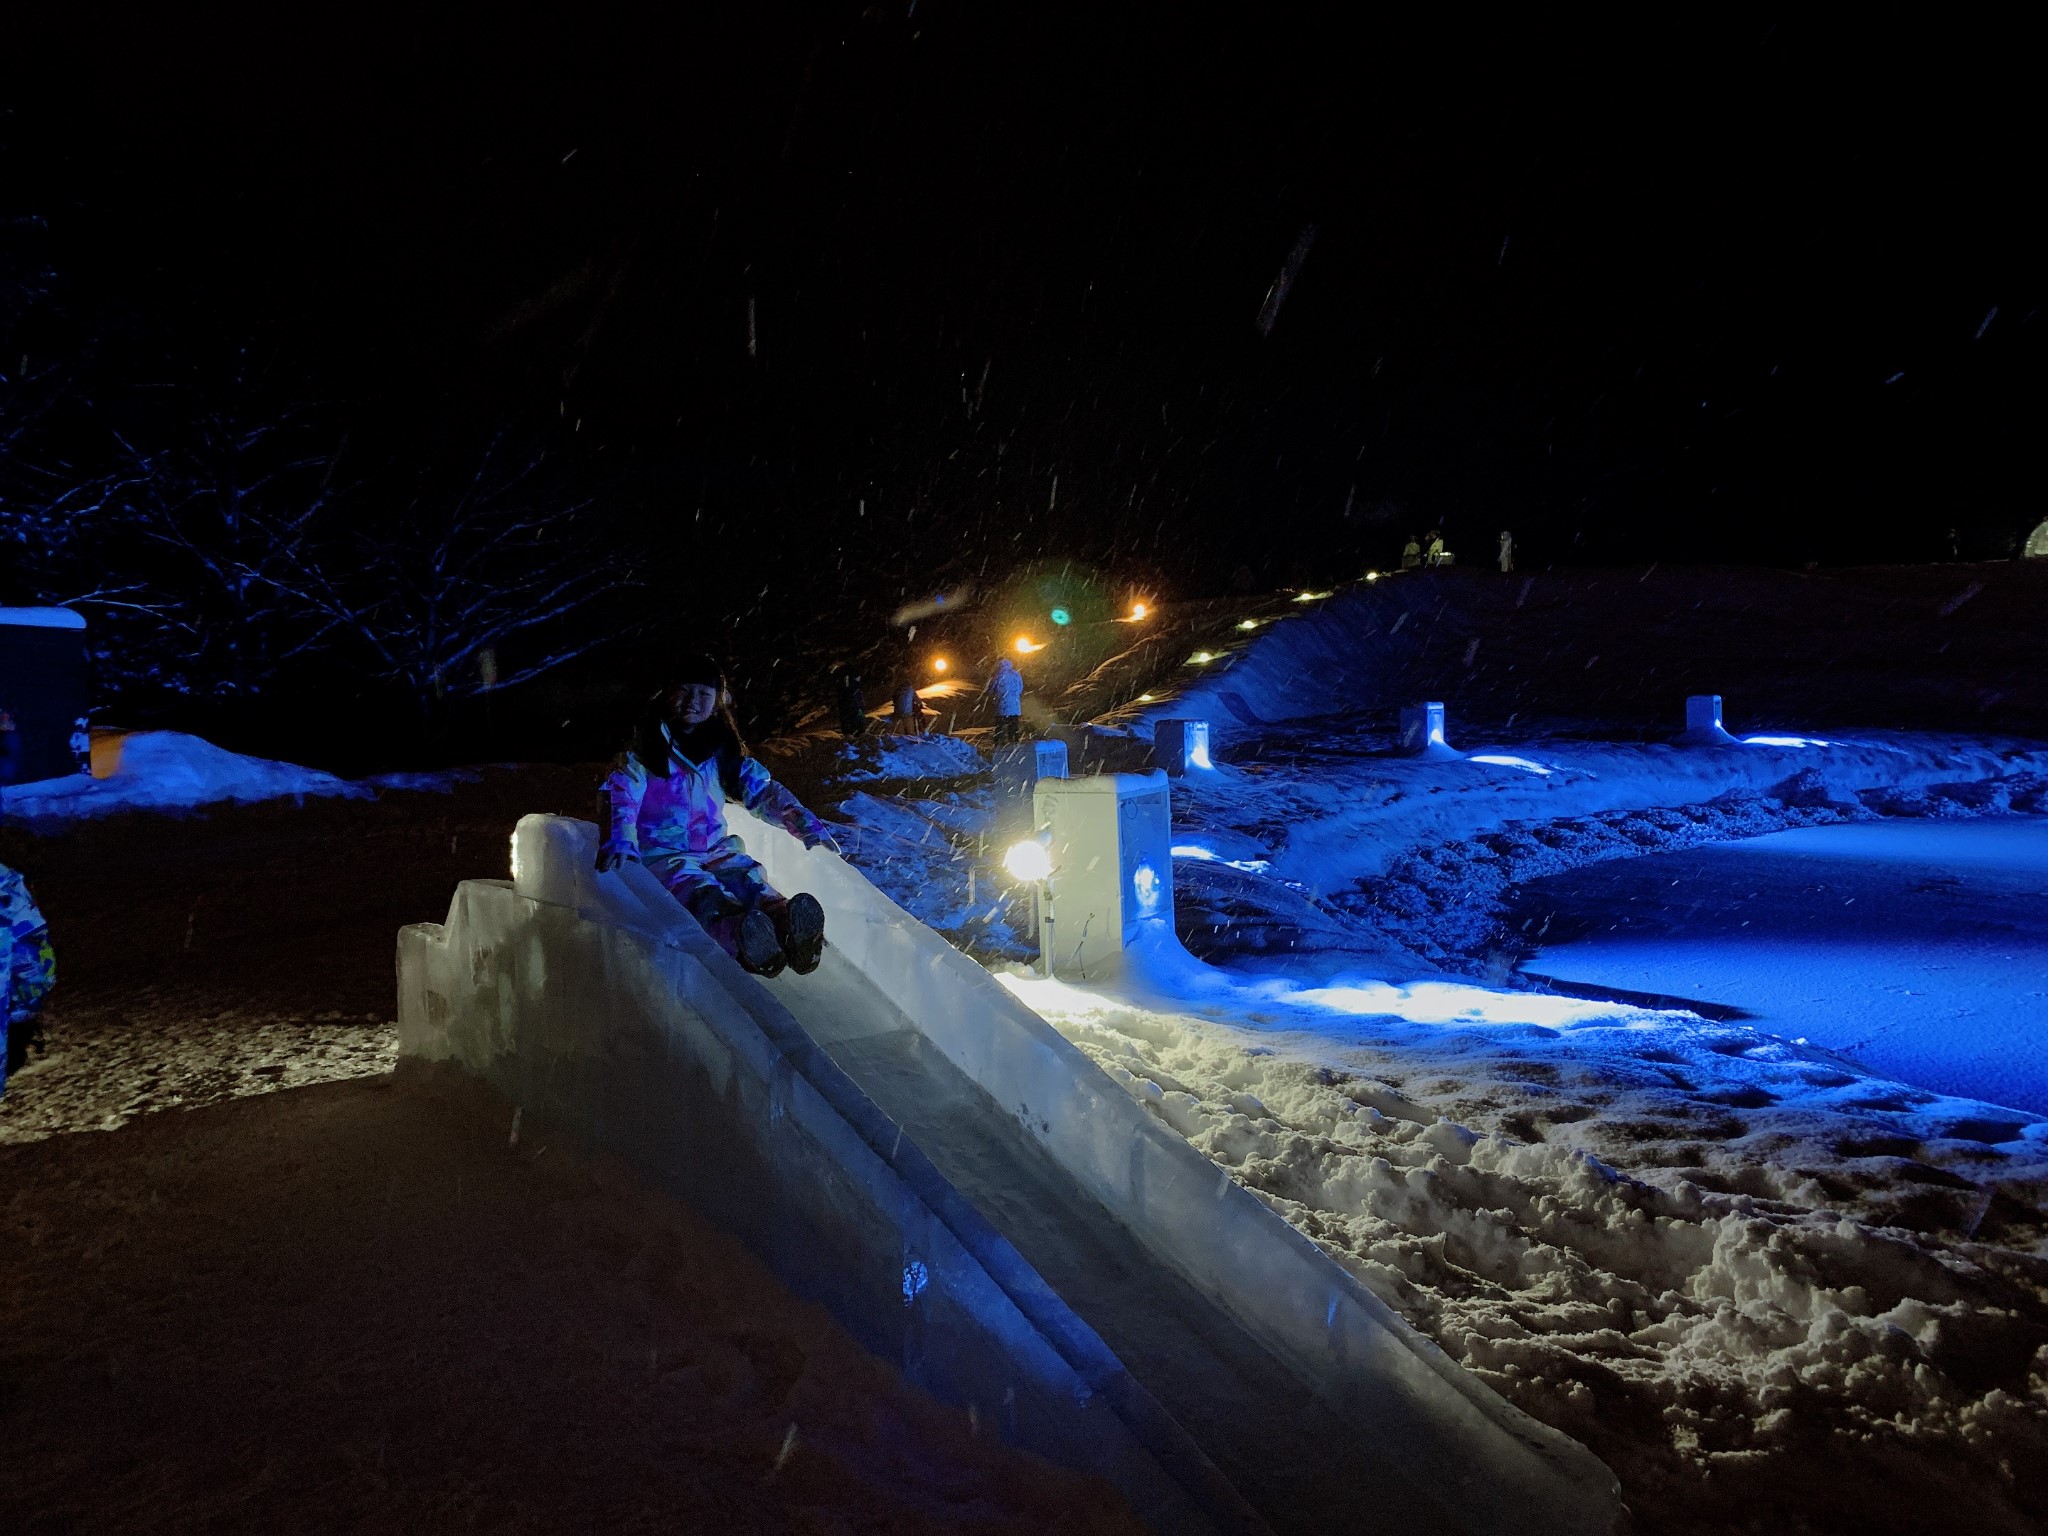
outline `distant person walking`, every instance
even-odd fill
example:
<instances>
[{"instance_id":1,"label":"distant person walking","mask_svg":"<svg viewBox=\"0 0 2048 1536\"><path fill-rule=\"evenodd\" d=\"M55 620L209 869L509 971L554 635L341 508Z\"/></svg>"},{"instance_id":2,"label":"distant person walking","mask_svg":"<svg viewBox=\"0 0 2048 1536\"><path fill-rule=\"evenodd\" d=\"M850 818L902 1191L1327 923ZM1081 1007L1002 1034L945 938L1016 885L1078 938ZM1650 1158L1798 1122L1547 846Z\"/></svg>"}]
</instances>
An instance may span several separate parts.
<instances>
[{"instance_id":1,"label":"distant person walking","mask_svg":"<svg viewBox=\"0 0 2048 1536\"><path fill-rule=\"evenodd\" d=\"M849 669L841 672L838 681L837 704L839 727L842 736L850 739L864 734L868 725L865 708L861 675Z\"/></svg>"},{"instance_id":2,"label":"distant person walking","mask_svg":"<svg viewBox=\"0 0 2048 1536\"><path fill-rule=\"evenodd\" d=\"M1400 566L1402 570L1411 570L1419 567L1422 562L1422 546L1417 536L1411 532L1401 552Z\"/></svg>"},{"instance_id":3,"label":"distant person walking","mask_svg":"<svg viewBox=\"0 0 2048 1536\"><path fill-rule=\"evenodd\" d=\"M989 685L996 709L995 745L999 747L1016 743L1021 739L1021 715L1024 685L1021 673L1007 656L998 661Z\"/></svg>"},{"instance_id":4,"label":"distant person walking","mask_svg":"<svg viewBox=\"0 0 2048 1536\"><path fill-rule=\"evenodd\" d=\"M902 682L895 696L893 729L895 734L921 734L923 712L916 681L907 679Z\"/></svg>"},{"instance_id":5,"label":"distant person walking","mask_svg":"<svg viewBox=\"0 0 2048 1536\"><path fill-rule=\"evenodd\" d=\"M1499 568L1502 573L1511 573L1514 569L1514 541L1510 531L1502 530L1499 536L1498 558Z\"/></svg>"}]
</instances>

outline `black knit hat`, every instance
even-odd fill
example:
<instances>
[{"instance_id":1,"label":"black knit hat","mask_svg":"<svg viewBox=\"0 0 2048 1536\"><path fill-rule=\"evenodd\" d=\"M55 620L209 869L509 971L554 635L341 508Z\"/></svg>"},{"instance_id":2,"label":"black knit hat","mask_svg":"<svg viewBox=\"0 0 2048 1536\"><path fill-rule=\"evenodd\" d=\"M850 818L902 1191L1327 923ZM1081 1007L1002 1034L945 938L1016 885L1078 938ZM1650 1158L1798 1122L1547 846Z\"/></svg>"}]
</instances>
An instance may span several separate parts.
<instances>
[{"instance_id":1,"label":"black knit hat","mask_svg":"<svg viewBox=\"0 0 2048 1536\"><path fill-rule=\"evenodd\" d=\"M663 692L670 692L683 687L701 685L722 689L726 686L723 670L716 658L707 653L685 655L672 662L664 673Z\"/></svg>"}]
</instances>

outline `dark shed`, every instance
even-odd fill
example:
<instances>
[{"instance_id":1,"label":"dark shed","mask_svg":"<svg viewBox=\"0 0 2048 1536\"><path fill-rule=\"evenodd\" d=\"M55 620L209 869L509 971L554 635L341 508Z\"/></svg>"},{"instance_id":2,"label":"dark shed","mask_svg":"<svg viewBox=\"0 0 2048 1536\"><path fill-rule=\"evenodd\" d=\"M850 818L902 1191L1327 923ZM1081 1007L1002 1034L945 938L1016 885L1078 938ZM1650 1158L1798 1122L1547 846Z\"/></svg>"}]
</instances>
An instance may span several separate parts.
<instances>
[{"instance_id":1,"label":"dark shed","mask_svg":"<svg viewBox=\"0 0 2048 1536\"><path fill-rule=\"evenodd\" d=\"M82 615L64 608L0 608L0 711L12 718L13 732L0 730L0 783L30 782L88 771L89 669L86 624Z\"/></svg>"}]
</instances>

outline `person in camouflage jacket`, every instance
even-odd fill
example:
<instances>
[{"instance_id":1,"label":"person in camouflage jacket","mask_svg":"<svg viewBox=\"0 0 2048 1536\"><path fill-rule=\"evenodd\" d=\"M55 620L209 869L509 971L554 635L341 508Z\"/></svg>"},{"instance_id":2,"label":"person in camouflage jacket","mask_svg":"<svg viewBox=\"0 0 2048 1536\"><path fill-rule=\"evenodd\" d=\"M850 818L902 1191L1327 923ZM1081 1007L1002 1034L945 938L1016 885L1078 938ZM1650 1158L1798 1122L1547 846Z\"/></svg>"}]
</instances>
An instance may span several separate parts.
<instances>
[{"instance_id":1,"label":"person in camouflage jacket","mask_svg":"<svg viewBox=\"0 0 2048 1536\"><path fill-rule=\"evenodd\" d=\"M34 902L23 877L13 869L0 864L0 1094L4 1094L7 1075L22 1065L42 1002L55 983L56 967L47 924Z\"/></svg>"},{"instance_id":2,"label":"person in camouflage jacket","mask_svg":"<svg viewBox=\"0 0 2048 1536\"><path fill-rule=\"evenodd\" d=\"M751 972L773 976L787 966L802 975L815 969L823 953L824 916L821 904L806 892L787 899L768 886L760 865L726 829L725 805L733 800L778 822L810 848L830 841L825 826L748 752L740 736L720 669L707 657L676 670L650 702L628 748L603 783L605 825L595 866L604 873L627 861L638 861L655 874L721 946Z\"/></svg>"}]
</instances>

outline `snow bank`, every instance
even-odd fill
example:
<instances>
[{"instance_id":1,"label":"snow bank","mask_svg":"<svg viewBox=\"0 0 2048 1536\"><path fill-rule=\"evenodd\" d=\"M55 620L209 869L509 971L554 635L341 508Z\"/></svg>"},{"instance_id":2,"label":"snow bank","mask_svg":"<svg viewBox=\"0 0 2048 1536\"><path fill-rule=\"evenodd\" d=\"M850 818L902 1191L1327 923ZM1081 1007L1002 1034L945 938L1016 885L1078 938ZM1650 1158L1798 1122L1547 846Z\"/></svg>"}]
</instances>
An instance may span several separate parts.
<instances>
[{"instance_id":1,"label":"snow bank","mask_svg":"<svg viewBox=\"0 0 2048 1536\"><path fill-rule=\"evenodd\" d=\"M2032 1117L2004 1147L1968 1141L1981 1108L1863 1077L1744 1030L1679 1015L1449 986L1304 990L1173 971L1158 976L1182 1003L1017 977L1007 983L1158 1116L1279 1211L1466 1367L1531 1414L1582 1439L1620 1473L1638 1514L1659 1528L1732 1529L1767 1506L1790 1528L1824 1515L1830 1528L1883 1515L1887 1498L1958 1511L1957 1529L2012 1529L2012 1508L2048 1509L2048 1320L2037 1271L1999 1248L1885 1224L1888 1217L1953 1218L1955 1234L2013 1221L2004 1239L2040 1241L2039 1203L2048 1190L2048 1125Z\"/></svg>"},{"instance_id":2,"label":"snow bank","mask_svg":"<svg viewBox=\"0 0 2048 1536\"><path fill-rule=\"evenodd\" d=\"M167 731L125 733L120 739L118 762L109 778L75 775L0 789L0 816L34 825L133 810L179 810L225 801L244 802L311 795L360 796L370 791L320 770L234 753L186 733Z\"/></svg>"},{"instance_id":3,"label":"snow bank","mask_svg":"<svg viewBox=\"0 0 2048 1536\"><path fill-rule=\"evenodd\" d=\"M477 777L474 769L392 773L351 781L317 769L228 751L193 735L176 731L96 732L94 754L96 771L112 761L106 776L75 775L0 788L0 820L24 823L37 830L55 829L70 821L129 811L177 812L225 802L240 803L311 796L366 798L387 791L446 792Z\"/></svg>"},{"instance_id":4,"label":"snow bank","mask_svg":"<svg viewBox=\"0 0 2048 1536\"><path fill-rule=\"evenodd\" d=\"M951 779L988 772L989 765L976 748L962 738L938 733L923 735L869 735L841 747L841 760L827 776L827 782L846 785L925 779Z\"/></svg>"},{"instance_id":5,"label":"snow bank","mask_svg":"<svg viewBox=\"0 0 2048 1536\"><path fill-rule=\"evenodd\" d=\"M83 630L87 627L85 617L74 610L58 607L0 607L0 624L34 628L52 628L74 630Z\"/></svg>"},{"instance_id":6,"label":"snow bank","mask_svg":"<svg viewBox=\"0 0 2048 1536\"><path fill-rule=\"evenodd\" d=\"M1149 739L1153 722L1162 718L1208 719L1216 746L1273 723L1335 713L1357 707L1385 681L1387 669L1368 642L1377 632L1378 594L1361 586L1293 614L1257 625L1240 650L1206 650L1193 653L1187 682L1165 702L1156 703L1133 718L1138 733Z\"/></svg>"},{"instance_id":7,"label":"snow bank","mask_svg":"<svg viewBox=\"0 0 2048 1536\"><path fill-rule=\"evenodd\" d=\"M1880 797L1872 813L1912 813L1904 803L1948 785L2048 775L2048 748L2031 742L1875 731L1814 746L1749 745L1706 749L1533 738L1504 743L1464 740L1465 761L1438 761L1382 755L1354 730L1332 729L1274 741L1256 762L1175 781L1177 839L1208 824L1272 829L1266 849L1275 873L1327 892L1383 871L1407 849L1445 844L1505 827L1618 812L1702 805L1727 797L1765 797L1796 806L1866 806L1864 796Z\"/></svg>"}]
</instances>

